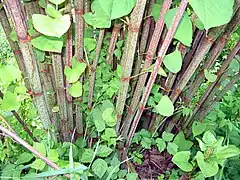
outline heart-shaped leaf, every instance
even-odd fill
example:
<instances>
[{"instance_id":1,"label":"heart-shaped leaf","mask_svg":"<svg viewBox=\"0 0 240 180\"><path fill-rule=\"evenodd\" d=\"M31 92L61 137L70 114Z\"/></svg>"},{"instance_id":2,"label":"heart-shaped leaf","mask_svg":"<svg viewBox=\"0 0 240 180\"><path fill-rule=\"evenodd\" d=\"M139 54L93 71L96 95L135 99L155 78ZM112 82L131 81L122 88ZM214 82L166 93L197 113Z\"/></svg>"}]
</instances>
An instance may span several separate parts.
<instances>
[{"instance_id":1,"label":"heart-shaped leaf","mask_svg":"<svg viewBox=\"0 0 240 180\"><path fill-rule=\"evenodd\" d=\"M187 46L191 46L192 39L193 33L192 27L192 23L187 13L185 12L178 27L174 37L185 45ZM175 15L176 15L177 9L178 8L174 8L174 9L169 10L164 17L164 20L167 26L167 28L169 28Z\"/></svg>"},{"instance_id":2,"label":"heart-shaped leaf","mask_svg":"<svg viewBox=\"0 0 240 180\"><path fill-rule=\"evenodd\" d=\"M193 134L194 137L200 135L201 134L206 130L207 124L205 123L198 122L194 122L192 126L192 130Z\"/></svg>"},{"instance_id":3,"label":"heart-shaped leaf","mask_svg":"<svg viewBox=\"0 0 240 180\"><path fill-rule=\"evenodd\" d=\"M164 64L169 71L173 73L177 73L181 70L182 66L182 59L181 52L177 50L165 56L164 60L163 61Z\"/></svg>"},{"instance_id":4,"label":"heart-shaped leaf","mask_svg":"<svg viewBox=\"0 0 240 180\"><path fill-rule=\"evenodd\" d=\"M186 172L188 172L192 171L193 168L192 164L188 162L190 158L190 153L191 155L190 151L179 151L181 152L177 152L174 156L173 155L172 162L175 164L182 170Z\"/></svg>"},{"instance_id":5,"label":"heart-shaped leaf","mask_svg":"<svg viewBox=\"0 0 240 180\"><path fill-rule=\"evenodd\" d=\"M76 97L74 98L82 96L82 85L79 81L73 84L72 85L68 90L68 91L72 97Z\"/></svg>"},{"instance_id":6,"label":"heart-shaped leaf","mask_svg":"<svg viewBox=\"0 0 240 180\"><path fill-rule=\"evenodd\" d=\"M50 4L48 4L45 10L48 15L54 18L58 18L62 17L62 16L61 12L57 11L55 7Z\"/></svg>"},{"instance_id":7,"label":"heart-shaped leaf","mask_svg":"<svg viewBox=\"0 0 240 180\"><path fill-rule=\"evenodd\" d=\"M40 14L33 14L32 18L33 22L33 25L36 30L41 33L48 36L58 37L59 38L68 31L69 28L71 24L70 16L69 15L65 15L59 18L54 19L50 17Z\"/></svg>"},{"instance_id":8,"label":"heart-shaped leaf","mask_svg":"<svg viewBox=\"0 0 240 180\"><path fill-rule=\"evenodd\" d=\"M227 23L231 20L233 12L233 10L234 0L189 0L189 2L193 9L204 25L205 29L210 29L210 28L219 26L223 25Z\"/></svg>"},{"instance_id":9,"label":"heart-shaped leaf","mask_svg":"<svg viewBox=\"0 0 240 180\"><path fill-rule=\"evenodd\" d=\"M46 51L60 53L62 52L63 43L63 39L62 37L58 38L55 37L45 36L42 35L32 39L31 42L32 45L36 48L42 51Z\"/></svg>"},{"instance_id":10,"label":"heart-shaped leaf","mask_svg":"<svg viewBox=\"0 0 240 180\"><path fill-rule=\"evenodd\" d=\"M111 25L111 20L113 20L124 16L130 13L135 5L136 4L136 0L124 0L120 1L116 0L96 0L92 3L91 8L93 12L91 12L84 14L84 19L86 22L87 23L97 28L109 28Z\"/></svg>"},{"instance_id":11,"label":"heart-shaped leaf","mask_svg":"<svg viewBox=\"0 0 240 180\"><path fill-rule=\"evenodd\" d=\"M173 115L174 110L174 106L172 102L169 98L169 97L165 95L166 96L163 96L156 107L157 112L160 114L164 116L169 116Z\"/></svg>"},{"instance_id":12,"label":"heart-shaped leaf","mask_svg":"<svg viewBox=\"0 0 240 180\"><path fill-rule=\"evenodd\" d=\"M197 162L198 165L201 171L205 178L213 176L217 174L219 167L218 168L218 163L215 161L213 161L209 160L205 161L204 156L202 152L198 151L196 156Z\"/></svg>"},{"instance_id":13,"label":"heart-shaped leaf","mask_svg":"<svg viewBox=\"0 0 240 180\"><path fill-rule=\"evenodd\" d=\"M206 78L209 82L215 82L217 79L217 75L211 73L206 69L204 69L204 74Z\"/></svg>"},{"instance_id":14,"label":"heart-shaped leaf","mask_svg":"<svg viewBox=\"0 0 240 180\"><path fill-rule=\"evenodd\" d=\"M65 75L67 80L69 83L73 83L77 82L80 77L85 70L86 68L86 64L82 62L78 62L75 57L74 59L73 57L72 62L72 68L71 68L68 66L65 67L64 74Z\"/></svg>"}]
</instances>

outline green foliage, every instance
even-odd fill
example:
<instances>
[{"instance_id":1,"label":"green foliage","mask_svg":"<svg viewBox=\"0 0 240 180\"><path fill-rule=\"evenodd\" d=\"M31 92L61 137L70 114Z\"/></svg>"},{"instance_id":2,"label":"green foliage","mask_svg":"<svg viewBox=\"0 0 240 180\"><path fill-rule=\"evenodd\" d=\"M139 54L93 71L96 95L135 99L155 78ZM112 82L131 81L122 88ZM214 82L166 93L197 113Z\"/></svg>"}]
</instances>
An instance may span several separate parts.
<instances>
[{"instance_id":1,"label":"green foliage","mask_svg":"<svg viewBox=\"0 0 240 180\"><path fill-rule=\"evenodd\" d=\"M217 75L211 73L206 69L204 69L204 74L206 78L209 82L215 82L217 79Z\"/></svg>"},{"instance_id":2,"label":"green foliage","mask_svg":"<svg viewBox=\"0 0 240 180\"><path fill-rule=\"evenodd\" d=\"M197 15L204 25L205 29L207 29L207 30L213 27L215 27L223 25L229 22L232 16L233 12L233 10L234 0L224 1L226 0L204 0L200 1L196 0L189 0L189 2L192 7L194 11Z\"/></svg>"},{"instance_id":3,"label":"green foliage","mask_svg":"<svg viewBox=\"0 0 240 180\"><path fill-rule=\"evenodd\" d=\"M173 115L174 111L174 106L172 102L169 97L165 95L166 96L163 96L156 107L157 112L162 115L165 116L169 116Z\"/></svg>"},{"instance_id":4,"label":"green foliage","mask_svg":"<svg viewBox=\"0 0 240 180\"><path fill-rule=\"evenodd\" d=\"M185 12L183 17L179 25L174 37L182 43L187 46L191 46L192 38L193 34L192 29L192 24L190 19L187 13ZM166 24L168 28L169 28L175 15L177 11L177 8L176 8L168 11L164 18Z\"/></svg>"},{"instance_id":5,"label":"green foliage","mask_svg":"<svg viewBox=\"0 0 240 180\"><path fill-rule=\"evenodd\" d=\"M39 32L47 36L51 36L59 38L64 34L66 33L69 28L71 24L70 17L69 15L64 15L61 17L54 19L50 17L43 15L39 14L35 14L32 16L33 24L34 28Z\"/></svg>"},{"instance_id":6,"label":"green foliage","mask_svg":"<svg viewBox=\"0 0 240 180\"><path fill-rule=\"evenodd\" d=\"M92 3L91 8L94 13L90 12L84 14L84 20L89 24L96 28L110 28L111 24L111 20L117 19L124 16L129 14L132 10L136 3L136 0L124 0L119 3L119 1L115 0L96 0Z\"/></svg>"},{"instance_id":7,"label":"green foliage","mask_svg":"<svg viewBox=\"0 0 240 180\"><path fill-rule=\"evenodd\" d=\"M190 158L190 154L192 154L188 151L182 151L178 152L173 156L172 161L173 162L182 170L186 172L188 172L192 171L193 167L191 163L188 162Z\"/></svg>"},{"instance_id":8,"label":"green foliage","mask_svg":"<svg viewBox=\"0 0 240 180\"><path fill-rule=\"evenodd\" d=\"M177 73L181 70L182 66L182 59L181 52L177 50L175 51L174 52L167 55L165 57L163 61L164 64L169 71L173 73Z\"/></svg>"}]
</instances>

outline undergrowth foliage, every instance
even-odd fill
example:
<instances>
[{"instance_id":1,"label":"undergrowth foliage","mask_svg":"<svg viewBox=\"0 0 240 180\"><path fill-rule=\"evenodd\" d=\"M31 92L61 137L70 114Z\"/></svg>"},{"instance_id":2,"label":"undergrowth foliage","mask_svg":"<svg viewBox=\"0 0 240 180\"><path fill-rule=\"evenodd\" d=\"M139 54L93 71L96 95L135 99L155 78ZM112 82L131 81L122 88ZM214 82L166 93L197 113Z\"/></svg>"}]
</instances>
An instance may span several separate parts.
<instances>
[{"instance_id":1,"label":"undergrowth foliage","mask_svg":"<svg viewBox=\"0 0 240 180\"><path fill-rule=\"evenodd\" d=\"M240 54L240 0L234 0L65 0L22 0L5 0L0 3L0 20L1 24L0 39L0 163L0 179L36 179L40 178L69 179L125 179L129 180L142 179L189 179L193 180L216 179L239 179L240 153L239 102Z\"/></svg>"}]
</instances>

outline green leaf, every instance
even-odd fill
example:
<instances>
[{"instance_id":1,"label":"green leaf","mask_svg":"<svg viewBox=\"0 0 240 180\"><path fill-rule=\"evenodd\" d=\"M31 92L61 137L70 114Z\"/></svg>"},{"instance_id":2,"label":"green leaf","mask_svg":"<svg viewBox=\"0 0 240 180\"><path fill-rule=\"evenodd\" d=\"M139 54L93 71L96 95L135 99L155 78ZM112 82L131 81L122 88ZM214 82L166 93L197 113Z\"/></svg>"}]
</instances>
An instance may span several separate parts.
<instances>
[{"instance_id":1,"label":"green leaf","mask_svg":"<svg viewBox=\"0 0 240 180\"><path fill-rule=\"evenodd\" d=\"M167 146L167 152L172 155L176 154L178 150L178 146L174 143L169 142Z\"/></svg>"},{"instance_id":2,"label":"green leaf","mask_svg":"<svg viewBox=\"0 0 240 180\"><path fill-rule=\"evenodd\" d=\"M161 67L159 67L158 74L159 75L164 76L162 77L167 77L167 75L163 68ZM144 71L151 72L152 72L154 67L154 65L152 65L147 69Z\"/></svg>"},{"instance_id":3,"label":"green leaf","mask_svg":"<svg viewBox=\"0 0 240 180\"><path fill-rule=\"evenodd\" d=\"M17 158L16 164L19 164L17 165L22 164L29 162L34 156L32 154L24 152L25 153L20 154Z\"/></svg>"},{"instance_id":4,"label":"green leaf","mask_svg":"<svg viewBox=\"0 0 240 180\"><path fill-rule=\"evenodd\" d=\"M18 38L15 30L13 29L9 35L9 38L14 42L18 42Z\"/></svg>"},{"instance_id":5,"label":"green leaf","mask_svg":"<svg viewBox=\"0 0 240 180\"><path fill-rule=\"evenodd\" d=\"M43 170L46 164L45 162L40 159L36 159L31 165L30 163L30 167L37 170Z\"/></svg>"},{"instance_id":6,"label":"green leaf","mask_svg":"<svg viewBox=\"0 0 240 180\"><path fill-rule=\"evenodd\" d=\"M215 137L210 131L206 131L204 134L202 139L204 143L206 143L208 145L212 145L216 142L217 142L216 138Z\"/></svg>"},{"instance_id":7,"label":"green leaf","mask_svg":"<svg viewBox=\"0 0 240 180\"><path fill-rule=\"evenodd\" d=\"M92 112L92 115L95 126L96 127L98 132L102 132L105 128L105 122L103 118L102 117L102 113L100 109L98 108L94 108Z\"/></svg>"},{"instance_id":8,"label":"green leaf","mask_svg":"<svg viewBox=\"0 0 240 180\"><path fill-rule=\"evenodd\" d=\"M82 90L83 92L82 87L82 85L79 81L73 84L72 85L68 90L69 94L73 97L78 98L76 97L81 97L82 95Z\"/></svg>"},{"instance_id":9,"label":"green leaf","mask_svg":"<svg viewBox=\"0 0 240 180\"><path fill-rule=\"evenodd\" d=\"M144 137L143 137L141 141L141 145L143 148L150 149L151 147L151 142L152 142L150 138Z\"/></svg>"},{"instance_id":10,"label":"green leaf","mask_svg":"<svg viewBox=\"0 0 240 180\"><path fill-rule=\"evenodd\" d=\"M196 0L189 0L189 2L193 9L204 25L205 29L210 29L210 28L219 26L223 25L227 23L231 20L233 12L233 10L234 0L200 0L202 1Z\"/></svg>"},{"instance_id":11,"label":"green leaf","mask_svg":"<svg viewBox=\"0 0 240 180\"><path fill-rule=\"evenodd\" d=\"M215 161L209 161L211 160L205 161L204 156L202 152L198 151L196 156L197 162L198 165L201 171L205 178L210 177L211 177L217 174L219 167L218 168L218 163Z\"/></svg>"},{"instance_id":12,"label":"green leaf","mask_svg":"<svg viewBox=\"0 0 240 180\"><path fill-rule=\"evenodd\" d=\"M38 5L39 3L39 6L45 9L47 6L46 0L39 0Z\"/></svg>"},{"instance_id":13,"label":"green leaf","mask_svg":"<svg viewBox=\"0 0 240 180\"><path fill-rule=\"evenodd\" d=\"M67 0L49 0L50 2L56 5L62 4L62 3L66 1Z\"/></svg>"},{"instance_id":14,"label":"green leaf","mask_svg":"<svg viewBox=\"0 0 240 180\"><path fill-rule=\"evenodd\" d=\"M137 180L138 176L138 174L136 173L128 173L126 177L127 177L127 180Z\"/></svg>"},{"instance_id":15,"label":"green leaf","mask_svg":"<svg viewBox=\"0 0 240 180\"><path fill-rule=\"evenodd\" d=\"M205 123L195 121L192 126L192 132L194 137L200 135L201 134L206 130L207 124Z\"/></svg>"},{"instance_id":16,"label":"green leaf","mask_svg":"<svg viewBox=\"0 0 240 180\"><path fill-rule=\"evenodd\" d=\"M39 151L42 155L46 156L46 149L44 144L42 143L34 142L33 147L35 149Z\"/></svg>"},{"instance_id":17,"label":"green leaf","mask_svg":"<svg viewBox=\"0 0 240 180\"><path fill-rule=\"evenodd\" d=\"M37 49L35 49L36 54L38 62L39 61L40 62L44 62L45 60L45 52L41 50Z\"/></svg>"},{"instance_id":18,"label":"green leaf","mask_svg":"<svg viewBox=\"0 0 240 180\"><path fill-rule=\"evenodd\" d=\"M182 66L182 59L181 52L177 50L175 50L175 51L165 56L164 60L163 61L164 64L169 71L173 73L177 73L181 70Z\"/></svg>"},{"instance_id":19,"label":"green leaf","mask_svg":"<svg viewBox=\"0 0 240 180\"><path fill-rule=\"evenodd\" d=\"M206 78L209 82L215 82L217 79L217 75L211 73L206 69L204 69L204 74Z\"/></svg>"},{"instance_id":20,"label":"green leaf","mask_svg":"<svg viewBox=\"0 0 240 180\"><path fill-rule=\"evenodd\" d=\"M17 78L18 80L21 76L21 71L16 67L12 65L6 65L0 68L0 81L5 84L9 83L16 80Z\"/></svg>"},{"instance_id":21,"label":"green leaf","mask_svg":"<svg viewBox=\"0 0 240 180\"><path fill-rule=\"evenodd\" d=\"M178 152L173 156L172 161L174 163L182 170L186 172L189 172L193 170L193 168L192 164L188 162L190 158L190 153L191 155L190 151L182 151Z\"/></svg>"},{"instance_id":22,"label":"green leaf","mask_svg":"<svg viewBox=\"0 0 240 180\"><path fill-rule=\"evenodd\" d=\"M62 17L54 19L50 17L44 15L38 14L33 14L32 18L33 22L33 25L36 30L41 33L48 36L58 37L59 38L68 31L69 28L71 24L70 16L68 15L63 15Z\"/></svg>"},{"instance_id":23,"label":"green leaf","mask_svg":"<svg viewBox=\"0 0 240 180\"><path fill-rule=\"evenodd\" d=\"M158 148L159 152L163 152L166 148L166 144L164 140L160 138L157 138L156 140L156 144Z\"/></svg>"},{"instance_id":24,"label":"green leaf","mask_svg":"<svg viewBox=\"0 0 240 180\"><path fill-rule=\"evenodd\" d=\"M96 159L92 165L92 169L95 174L101 179L106 172L108 167L107 163L102 159Z\"/></svg>"},{"instance_id":25,"label":"green leaf","mask_svg":"<svg viewBox=\"0 0 240 180\"><path fill-rule=\"evenodd\" d=\"M105 145L100 145L97 150L97 154L96 155L100 157L107 157L112 153L112 149L108 147Z\"/></svg>"},{"instance_id":26,"label":"green leaf","mask_svg":"<svg viewBox=\"0 0 240 180\"><path fill-rule=\"evenodd\" d=\"M239 72L240 70L240 65L238 60L237 59L233 59L229 66L229 69L233 70L235 72Z\"/></svg>"},{"instance_id":27,"label":"green leaf","mask_svg":"<svg viewBox=\"0 0 240 180\"><path fill-rule=\"evenodd\" d=\"M165 142L169 142L173 140L174 136L174 134L166 132L165 130L162 135L162 137Z\"/></svg>"},{"instance_id":28,"label":"green leaf","mask_svg":"<svg viewBox=\"0 0 240 180\"><path fill-rule=\"evenodd\" d=\"M228 145L230 146L227 146L222 149L218 152L216 154L217 158L224 159L230 158L231 157L238 156L240 153L240 149L233 145Z\"/></svg>"},{"instance_id":29,"label":"green leaf","mask_svg":"<svg viewBox=\"0 0 240 180\"><path fill-rule=\"evenodd\" d=\"M162 5L160 4L153 4L152 9L151 15L154 19L156 23L157 22L159 18L160 12Z\"/></svg>"},{"instance_id":30,"label":"green leaf","mask_svg":"<svg viewBox=\"0 0 240 180\"><path fill-rule=\"evenodd\" d=\"M63 38L61 37L59 38L47 36L42 35L37 37L31 40L31 44L36 48L42 51L46 51L60 53L62 52L63 42Z\"/></svg>"},{"instance_id":31,"label":"green leaf","mask_svg":"<svg viewBox=\"0 0 240 180\"><path fill-rule=\"evenodd\" d=\"M89 51L93 51L96 47L96 40L92 38L84 38L84 47Z\"/></svg>"},{"instance_id":32,"label":"green leaf","mask_svg":"<svg viewBox=\"0 0 240 180\"><path fill-rule=\"evenodd\" d=\"M54 162L58 162L59 160L59 156L58 151L54 149L50 149L48 152L48 159Z\"/></svg>"},{"instance_id":33,"label":"green leaf","mask_svg":"<svg viewBox=\"0 0 240 180\"><path fill-rule=\"evenodd\" d=\"M200 19L198 17L194 22L195 25L198 29L203 31L204 29L204 25Z\"/></svg>"},{"instance_id":34,"label":"green leaf","mask_svg":"<svg viewBox=\"0 0 240 180\"><path fill-rule=\"evenodd\" d=\"M181 132L180 131L174 139L173 143L174 143L179 147L179 151L187 151L192 147L193 143L193 142L186 140L184 135L182 131Z\"/></svg>"},{"instance_id":35,"label":"green leaf","mask_svg":"<svg viewBox=\"0 0 240 180\"><path fill-rule=\"evenodd\" d=\"M54 18L58 18L62 17L62 16L61 12L57 11L55 7L50 4L48 4L45 10L48 15Z\"/></svg>"},{"instance_id":36,"label":"green leaf","mask_svg":"<svg viewBox=\"0 0 240 180\"><path fill-rule=\"evenodd\" d=\"M80 77L85 70L86 68L86 64L82 62L78 62L75 57L72 60L72 68L71 68L68 66L65 67L64 74L65 75L67 80L69 83L73 83L77 82Z\"/></svg>"},{"instance_id":37,"label":"green leaf","mask_svg":"<svg viewBox=\"0 0 240 180\"><path fill-rule=\"evenodd\" d=\"M102 114L102 117L105 121L107 125L111 127L115 126L117 122L117 118L116 115L112 115L114 110L113 108L108 108L104 110Z\"/></svg>"},{"instance_id":38,"label":"green leaf","mask_svg":"<svg viewBox=\"0 0 240 180\"><path fill-rule=\"evenodd\" d=\"M92 160L94 156L94 151L91 149L85 149L83 153L80 161L83 163L90 163Z\"/></svg>"},{"instance_id":39,"label":"green leaf","mask_svg":"<svg viewBox=\"0 0 240 180\"><path fill-rule=\"evenodd\" d=\"M193 33L192 27L192 23L187 13L185 12L183 17L182 18L177 30L174 37L175 38L181 42L185 45L187 46L191 46ZM178 8L174 8L174 9L169 10L164 17L164 21L165 21L167 28L169 28L175 15L176 15L177 9Z\"/></svg>"},{"instance_id":40,"label":"green leaf","mask_svg":"<svg viewBox=\"0 0 240 180\"><path fill-rule=\"evenodd\" d=\"M52 176L56 176L65 174L78 173L82 171L87 170L87 167L83 165L80 165L74 168L69 168L56 170L52 170L50 171L44 172L37 174L37 177L40 178L48 177ZM35 176L34 180L37 179Z\"/></svg>"},{"instance_id":41,"label":"green leaf","mask_svg":"<svg viewBox=\"0 0 240 180\"><path fill-rule=\"evenodd\" d=\"M174 106L172 102L169 98L169 97L165 95L166 96L163 96L156 107L156 109L157 113L158 113L164 116L169 116L173 115L174 111Z\"/></svg>"},{"instance_id":42,"label":"green leaf","mask_svg":"<svg viewBox=\"0 0 240 180\"><path fill-rule=\"evenodd\" d=\"M7 91L4 95L3 100L1 105L1 109L5 111L13 111L13 110L17 111L20 107L21 104L17 101L17 94L13 93L9 91Z\"/></svg>"},{"instance_id":43,"label":"green leaf","mask_svg":"<svg viewBox=\"0 0 240 180\"><path fill-rule=\"evenodd\" d=\"M121 2L117 0L95 0L92 4L91 6L92 12L91 12L84 14L84 19L86 22L87 23L97 28L109 28L111 25L111 20L113 20L124 16L130 13L135 5L136 4L136 0L122 0Z\"/></svg>"}]
</instances>

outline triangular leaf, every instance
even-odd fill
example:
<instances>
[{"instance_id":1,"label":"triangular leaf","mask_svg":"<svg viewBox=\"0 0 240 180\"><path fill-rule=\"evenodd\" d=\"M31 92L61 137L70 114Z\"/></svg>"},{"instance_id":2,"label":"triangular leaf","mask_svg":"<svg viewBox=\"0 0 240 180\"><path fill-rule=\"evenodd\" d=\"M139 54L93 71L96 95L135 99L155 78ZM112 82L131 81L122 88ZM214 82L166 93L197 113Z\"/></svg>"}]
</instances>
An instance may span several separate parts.
<instances>
[{"instance_id":1,"label":"triangular leaf","mask_svg":"<svg viewBox=\"0 0 240 180\"><path fill-rule=\"evenodd\" d=\"M173 73L177 73L181 70L182 66L182 59L181 52L177 50L165 56L164 60L163 61L164 64L169 71Z\"/></svg>"},{"instance_id":2,"label":"triangular leaf","mask_svg":"<svg viewBox=\"0 0 240 180\"><path fill-rule=\"evenodd\" d=\"M172 161L174 163L182 170L186 172L188 172L192 171L193 167L192 164L191 164L188 162L190 158L190 151L181 151L179 152L178 152L173 156Z\"/></svg>"},{"instance_id":3,"label":"triangular leaf","mask_svg":"<svg viewBox=\"0 0 240 180\"><path fill-rule=\"evenodd\" d=\"M157 112L162 115L165 116L169 116L173 115L174 111L174 106L172 102L169 98L169 97L165 95L166 96L163 96L156 107Z\"/></svg>"}]
</instances>

